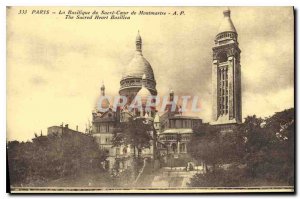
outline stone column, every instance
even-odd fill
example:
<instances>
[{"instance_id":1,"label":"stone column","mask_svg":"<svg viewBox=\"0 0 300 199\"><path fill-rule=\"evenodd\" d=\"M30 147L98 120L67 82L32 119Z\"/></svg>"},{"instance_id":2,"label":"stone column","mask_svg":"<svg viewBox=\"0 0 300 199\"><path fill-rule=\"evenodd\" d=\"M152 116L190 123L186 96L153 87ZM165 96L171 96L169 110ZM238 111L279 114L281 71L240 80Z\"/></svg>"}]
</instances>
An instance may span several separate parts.
<instances>
[{"instance_id":1,"label":"stone column","mask_svg":"<svg viewBox=\"0 0 300 199\"><path fill-rule=\"evenodd\" d=\"M218 71L218 62L217 60L213 60L212 69L212 119L213 121L217 121L218 117L219 104L218 101L218 93L219 85L218 87L219 82Z\"/></svg>"},{"instance_id":2,"label":"stone column","mask_svg":"<svg viewBox=\"0 0 300 199\"><path fill-rule=\"evenodd\" d=\"M234 115L237 122L242 122L242 105L241 88L241 67L238 58L235 57L234 62L234 99L235 111L235 115Z\"/></svg>"},{"instance_id":3,"label":"stone column","mask_svg":"<svg viewBox=\"0 0 300 199\"><path fill-rule=\"evenodd\" d=\"M234 118L234 57L229 57L228 60L228 92L229 104L228 102L229 120L230 120Z\"/></svg>"}]
</instances>

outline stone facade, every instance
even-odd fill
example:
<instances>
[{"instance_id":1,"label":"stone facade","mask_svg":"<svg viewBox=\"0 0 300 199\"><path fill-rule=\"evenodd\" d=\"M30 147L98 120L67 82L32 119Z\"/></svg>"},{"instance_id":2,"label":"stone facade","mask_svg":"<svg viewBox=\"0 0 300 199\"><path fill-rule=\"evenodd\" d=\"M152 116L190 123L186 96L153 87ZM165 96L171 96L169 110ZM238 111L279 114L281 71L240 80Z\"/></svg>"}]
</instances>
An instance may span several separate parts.
<instances>
[{"instance_id":1,"label":"stone facade","mask_svg":"<svg viewBox=\"0 0 300 199\"><path fill-rule=\"evenodd\" d=\"M166 107L165 111L160 117L157 114L157 118L159 117L159 125L158 130L159 128L158 135L158 148L161 155L173 154L178 156L180 154L187 154L187 146L189 142L193 135L193 128L198 125L202 123L202 121L199 117L195 117L183 115L180 111L180 105L176 105L176 109L175 107L174 112L171 107L173 103L174 91L170 91L169 102Z\"/></svg>"},{"instance_id":2,"label":"stone facade","mask_svg":"<svg viewBox=\"0 0 300 199\"><path fill-rule=\"evenodd\" d=\"M151 133L155 141L153 141L149 149L143 149L141 154L144 157L154 158L154 151L158 150L163 152L167 150L167 153L179 154L183 154L187 153L187 145L193 133L192 127L203 121L196 117L181 116L180 106L173 103L174 91L170 91L170 98L165 110L160 118L155 107L151 107L151 111L146 111L144 106L148 96L157 96L156 83L153 71L151 65L142 55L142 39L138 33L136 40L136 47L135 54L120 82L119 94L126 97L128 103L123 106L119 106L116 112L110 108L110 101L102 101L101 106L109 109L104 112L98 111L97 106L93 112L92 134L96 139L99 144L99 147L107 151L108 155L107 163L106 167L110 169L114 167L117 163L119 168L127 168L130 164L130 158L133 154L133 149L129 146L113 147L112 142L115 127L122 122L128 122L131 117L145 118L151 123L156 131ZM140 97L142 101L142 107L138 110L135 109L131 110L128 109L128 104L136 97ZM101 96L105 96L105 87L103 83L101 87ZM174 110L172 110L172 105L176 106Z\"/></svg>"},{"instance_id":3,"label":"stone facade","mask_svg":"<svg viewBox=\"0 0 300 199\"><path fill-rule=\"evenodd\" d=\"M153 140L151 148L143 150L141 154L144 157L154 158L156 150L164 157L169 157L169 155L178 157L187 155L187 147L193 135L193 128L203 122L200 118L182 115L181 109L180 105L175 104L175 109L172 109L174 102L174 91L170 91L169 101L165 109L162 113L158 113L155 106L148 112L144 109L145 101L149 95L156 96L157 94L155 77L151 65L142 55L142 40L139 34L136 38L136 47L134 56L120 82L119 94L127 98L127 104L118 107L116 111L111 110L109 101L103 101L101 105L109 109L103 113L96 108L93 112L93 123L92 134L97 140L101 148L108 151L109 156L107 166L109 168L113 168L117 163L119 168L127 168L130 164L130 158L134 152L131 146L127 146L113 147L112 140L115 127L122 122L128 122L131 117L139 118L143 118L149 121L153 124L155 131L151 133ZM212 98L213 118L211 124L218 125L222 132L231 132L242 120L241 79L240 51L238 40L238 35L230 17L230 10L224 11L224 20L220 27L219 33L216 35L215 42L213 49L212 78ZM137 96L142 98L142 109L136 110L129 110L128 105ZM102 84L101 91L101 95L105 97L105 88Z\"/></svg>"},{"instance_id":4,"label":"stone facade","mask_svg":"<svg viewBox=\"0 0 300 199\"><path fill-rule=\"evenodd\" d=\"M239 48L238 35L230 17L230 10L226 10L222 13L224 14L224 18L220 28L219 32L216 37L215 41L215 45L212 50L213 50L212 77L212 100L213 104L212 109L212 114L213 116L211 124L225 124L242 123L242 114L241 83L241 74L240 55L241 51Z\"/></svg>"}]
</instances>

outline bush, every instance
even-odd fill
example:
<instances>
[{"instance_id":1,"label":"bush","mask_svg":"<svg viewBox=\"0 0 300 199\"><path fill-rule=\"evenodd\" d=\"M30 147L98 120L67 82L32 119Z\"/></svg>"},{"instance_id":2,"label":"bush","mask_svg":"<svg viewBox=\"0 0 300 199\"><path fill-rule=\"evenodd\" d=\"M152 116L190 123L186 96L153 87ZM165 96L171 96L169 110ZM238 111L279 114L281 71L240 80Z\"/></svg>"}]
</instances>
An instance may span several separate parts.
<instances>
[{"instance_id":1,"label":"bush","mask_svg":"<svg viewBox=\"0 0 300 199\"><path fill-rule=\"evenodd\" d=\"M71 186L77 179L88 175L93 176L99 176L99 174L107 172L102 168L101 164L106 158L105 153L101 150L93 137L88 135L77 132L72 133L65 133L60 136L48 135L50 136L40 136L33 139L32 142L20 143L17 141L8 142L7 148L8 152L9 176L11 185L16 186L47 186L53 182L53 181L62 182L66 179L70 179L69 184L64 183ZM59 186L58 182L55 186Z\"/></svg>"},{"instance_id":2,"label":"bush","mask_svg":"<svg viewBox=\"0 0 300 199\"><path fill-rule=\"evenodd\" d=\"M194 176L188 184L188 186L193 187L237 187L242 186L245 184L246 178L245 171L246 170L235 167L227 170L220 169L216 169L212 172L213 171L209 171L203 174L195 174Z\"/></svg>"}]
</instances>

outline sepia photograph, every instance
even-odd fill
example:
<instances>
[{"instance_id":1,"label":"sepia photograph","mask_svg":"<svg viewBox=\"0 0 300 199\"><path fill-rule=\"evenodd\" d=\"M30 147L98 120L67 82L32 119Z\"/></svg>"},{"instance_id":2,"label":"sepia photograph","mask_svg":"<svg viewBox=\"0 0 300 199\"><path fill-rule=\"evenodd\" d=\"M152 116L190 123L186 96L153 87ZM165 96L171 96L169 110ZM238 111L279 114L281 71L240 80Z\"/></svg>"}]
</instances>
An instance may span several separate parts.
<instances>
[{"instance_id":1,"label":"sepia photograph","mask_svg":"<svg viewBox=\"0 0 300 199\"><path fill-rule=\"evenodd\" d=\"M295 12L294 7L279 6L275 7L131 7L32 7L6 6L6 123L7 185L10 193L256 193L295 192L295 87L294 32Z\"/></svg>"}]
</instances>

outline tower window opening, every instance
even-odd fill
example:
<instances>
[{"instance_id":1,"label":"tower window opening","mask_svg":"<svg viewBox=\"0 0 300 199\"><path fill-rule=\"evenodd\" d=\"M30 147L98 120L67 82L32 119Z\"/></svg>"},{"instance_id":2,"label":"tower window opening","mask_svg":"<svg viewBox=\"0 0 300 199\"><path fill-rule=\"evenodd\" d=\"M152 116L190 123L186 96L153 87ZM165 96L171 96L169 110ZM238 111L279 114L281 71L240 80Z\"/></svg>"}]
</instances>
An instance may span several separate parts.
<instances>
[{"instance_id":1,"label":"tower window opening","mask_svg":"<svg viewBox=\"0 0 300 199\"><path fill-rule=\"evenodd\" d=\"M218 72L219 72L220 80L219 85L220 89L219 98L219 115L228 114L228 93L229 95L228 88L228 69L227 67L223 67L221 68L220 68Z\"/></svg>"},{"instance_id":2,"label":"tower window opening","mask_svg":"<svg viewBox=\"0 0 300 199\"><path fill-rule=\"evenodd\" d=\"M220 63L225 62L228 60L227 55L225 52L221 52L223 53L220 53L218 57L219 57L219 61Z\"/></svg>"}]
</instances>

